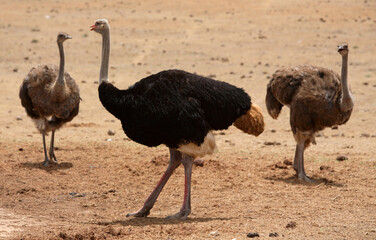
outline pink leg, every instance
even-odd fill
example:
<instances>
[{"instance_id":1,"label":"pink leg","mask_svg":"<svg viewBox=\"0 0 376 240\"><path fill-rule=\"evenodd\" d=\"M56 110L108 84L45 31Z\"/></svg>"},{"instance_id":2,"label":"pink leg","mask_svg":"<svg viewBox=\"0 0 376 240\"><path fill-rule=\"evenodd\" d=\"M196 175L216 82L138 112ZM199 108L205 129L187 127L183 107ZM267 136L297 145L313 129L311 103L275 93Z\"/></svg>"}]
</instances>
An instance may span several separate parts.
<instances>
[{"instance_id":1,"label":"pink leg","mask_svg":"<svg viewBox=\"0 0 376 240\"><path fill-rule=\"evenodd\" d=\"M181 161L184 167L185 171L185 186L184 199L183 204L179 212L173 215L166 217L169 219L187 219L187 218L191 211L191 182L192 170L193 162L194 158L190 156L183 154L183 157Z\"/></svg>"},{"instance_id":2,"label":"pink leg","mask_svg":"<svg viewBox=\"0 0 376 240\"><path fill-rule=\"evenodd\" d=\"M175 169L180 165L182 156L180 152L174 149L170 149L170 160L169 165L167 169L157 185L149 196L146 200L143 206L138 212L133 213L129 213L125 216L128 217L133 216L136 217L145 217L149 215L151 210L159 195L165 185Z\"/></svg>"}]
</instances>

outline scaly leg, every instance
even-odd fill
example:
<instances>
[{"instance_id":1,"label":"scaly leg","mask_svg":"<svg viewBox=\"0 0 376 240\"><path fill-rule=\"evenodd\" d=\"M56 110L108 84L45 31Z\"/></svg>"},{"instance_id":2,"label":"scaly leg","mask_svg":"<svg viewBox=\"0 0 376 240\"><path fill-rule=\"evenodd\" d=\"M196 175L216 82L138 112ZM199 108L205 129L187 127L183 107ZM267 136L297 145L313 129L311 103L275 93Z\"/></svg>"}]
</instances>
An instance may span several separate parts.
<instances>
[{"instance_id":1,"label":"scaly leg","mask_svg":"<svg viewBox=\"0 0 376 240\"><path fill-rule=\"evenodd\" d=\"M51 160L55 163L57 163L57 161L56 157L54 153L54 140L55 130L52 131L51 140L49 154L50 160Z\"/></svg>"},{"instance_id":2,"label":"scaly leg","mask_svg":"<svg viewBox=\"0 0 376 240\"><path fill-rule=\"evenodd\" d=\"M145 217L149 215L152 208L160 193L170 177L175 169L180 165L182 157L181 153L175 149L170 149L170 160L169 165L167 169L157 185L149 196L146 200L142 208L138 211L134 213L129 213L125 216L128 217L133 216L136 217Z\"/></svg>"},{"instance_id":3,"label":"scaly leg","mask_svg":"<svg viewBox=\"0 0 376 240\"><path fill-rule=\"evenodd\" d=\"M298 139L295 156L294 163L294 168L297 172L298 178L301 180L308 182L315 182L315 181L309 178L306 174L304 168L304 153L305 143L305 139ZM297 169L295 168L296 166L297 168Z\"/></svg>"},{"instance_id":4,"label":"scaly leg","mask_svg":"<svg viewBox=\"0 0 376 240\"><path fill-rule=\"evenodd\" d=\"M43 163L44 166L48 166L49 162L49 160L47 154L46 144L45 137L45 131L42 132L43 143L44 151L45 159Z\"/></svg>"},{"instance_id":5,"label":"scaly leg","mask_svg":"<svg viewBox=\"0 0 376 240\"><path fill-rule=\"evenodd\" d=\"M293 168L298 174L298 162L299 156L298 152L299 153L298 145L297 143L296 148L295 155L293 164Z\"/></svg>"},{"instance_id":6,"label":"scaly leg","mask_svg":"<svg viewBox=\"0 0 376 240\"><path fill-rule=\"evenodd\" d=\"M173 215L166 217L169 219L187 219L187 218L191 211L191 182L192 170L193 162L194 158L183 153L183 157L181 161L184 167L185 173L185 184L184 199L183 204L179 212Z\"/></svg>"}]
</instances>

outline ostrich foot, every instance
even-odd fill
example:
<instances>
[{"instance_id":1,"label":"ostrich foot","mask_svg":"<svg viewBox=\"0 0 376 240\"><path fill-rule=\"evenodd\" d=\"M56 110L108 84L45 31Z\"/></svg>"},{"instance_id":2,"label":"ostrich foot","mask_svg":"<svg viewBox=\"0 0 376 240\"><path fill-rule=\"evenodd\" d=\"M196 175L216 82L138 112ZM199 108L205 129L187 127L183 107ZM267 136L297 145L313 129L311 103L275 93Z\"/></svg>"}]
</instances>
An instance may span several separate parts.
<instances>
[{"instance_id":1,"label":"ostrich foot","mask_svg":"<svg viewBox=\"0 0 376 240\"><path fill-rule=\"evenodd\" d=\"M189 214L190 214L190 211L181 211L177 213L166 217L166 219L178 219L185 220L187 219Z\"/></svg>"},{"instance_id":2,"label":"ostrich foot","mask_svg":"<svg viewBox=\"0 0 376 240\"><path fill-rule=\"evenodd\" d=\"M310 178L305 174L298 174L298 178L301 182L302 181L310 183L315 183L316 181Z\"/></svg>"},{"instance_id":3,"label":"ostrich foot","mask_svg":"<svg viewBox=\"0 0 376 240\"><path fill-rule=\"evenodd\" d=\"M131 213L126 214L126 217L132 217L130 216L137 217L146 217L150 214L150 210L146 210L142 209L137 212Z\"/></svg>"},{"instance_id":4,"label":"ostrich foot","mask_svg":"<svg viewBox=\"0 0 376 240\"><path fill-rule=\"evenodd\" d=\"M45 157L45 159L43 163L43 164L46 168L49 164L49 160L48 157Z\"/></svg>"},{"instance_id":5,"label":"ostrich foot","mask_svg":"<svg viewBox=\"0 0 376 240\"><path fill-rule=\"evenodd\" d=\"M56 157L54 153L54 151L50 151L49 154L49 155L51 162L52 162L57 164L58 162Z\"/></svg>"}]
</instances>

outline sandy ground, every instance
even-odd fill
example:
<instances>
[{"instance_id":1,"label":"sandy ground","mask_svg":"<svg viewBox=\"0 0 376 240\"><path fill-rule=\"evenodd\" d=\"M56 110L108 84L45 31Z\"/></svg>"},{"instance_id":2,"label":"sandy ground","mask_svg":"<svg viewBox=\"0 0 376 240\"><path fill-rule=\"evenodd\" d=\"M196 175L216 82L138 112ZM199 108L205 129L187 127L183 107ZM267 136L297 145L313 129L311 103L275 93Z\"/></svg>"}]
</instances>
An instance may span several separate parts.
<instances>
[{"instance_id":1,"label":"sandy ground","mask_svg":"<svg viewBox=\"0 0 376 240\"><path fill-rule=\"evenodd\" d=\"M258 233L261 239L268 239L270 233L278 233L278 238L295 239L376 239L376 130L374 124L376 120L376 71L374 54L376 47L376 2L372 0L358 1L347 0L305 1L296 0L236 1L217 0L213 1L96 1L34 1L1 1L0 18L0 34L2 38L0 51L0 239L247 239L247 233ZM126 88L141 78L166 69L177 68L229 82L245 89L264 110L266 125L265 132L257 138L246 135L233 127L216 133L219 153L204 157L204 167L194 167L192 189L192 213L187 221L165 220L164 217L178 211L183 199L184 174L181 166L167 184L148 218L125 218L126 213L138 210L163 173L168 164L168 151L167 147L147 148L129 140L122 131L120 123L102 107L97 95L97 85L100 63L101 37L89 31L89 27L97 18L108 18L111 24L111 39L110 80L120 88ZM306 172L318 182L309 185L298 181L291 166L295 145L289 126L289 111L285 108L277 121L267 115L264 102L267 83L272 73L281 66L308 64L323 66L340 71L341 59L335 48L340 42L348 42L350 47L349 82L357 102L349 123L336 129L327 129L320 133L316 146L311 146L306 152ZM19 85L32 66L48 63L58 63L56 36L59 31L69 32L74 39L65 43L66 69L76 80L80 87L82 100L79 115L56 134L56 154L60 164L43 167L42 138L26 115L18 97ZM337 161L337 156L346 156L349 160ZM108 129L116 132L115 136L108 136Z\"/></svg>"}]
</instances>

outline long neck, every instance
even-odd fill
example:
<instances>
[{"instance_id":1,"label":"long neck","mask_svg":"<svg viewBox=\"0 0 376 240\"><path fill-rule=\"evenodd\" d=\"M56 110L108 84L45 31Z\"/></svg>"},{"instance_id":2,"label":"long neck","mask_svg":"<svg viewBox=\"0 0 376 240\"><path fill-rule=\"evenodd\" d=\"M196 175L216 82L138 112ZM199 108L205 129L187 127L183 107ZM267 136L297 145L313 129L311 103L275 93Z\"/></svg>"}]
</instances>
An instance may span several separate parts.
<instances>
[{"instance_id":1,"label":"long neck","mask_svg":"<svg viewBox=\"0 0 376 240\"><path fill-rule=\"evenodd\" d=\"M347 80L348 72L348 54L345 54L342 58L341 80L342 92L342 98L340 102L341 105L340 106L342 111L347 111L353 108L353 99L351 95L351 93L348 86L348 78Z\"/></svg>"},{"instance_id":2,"label":"long neck","mask_svg":"<svg viewBox=\"0 0 376 240\"><path fill-rule=\"evenodd\" d=\"M60 55L60 62L58 75L57 79L57 83L60 84L64 84L64 73L65 59L64 55L63 44L62 42L58 42L58 46Z\"/></svg>"},{"instance_id":3,"label":"long neck","mask_svg":"<svg viewBox=\"0 0 376 240\"><path fill-rule=\"evenodd\" d=\"M110 29L105 29L104 33L102 35L102 56L101 60L100 77L99 81L100 83L104 81L107 82L108 82L108 73L109 63L110 45Z\"/></svg>"}]
</instances>

